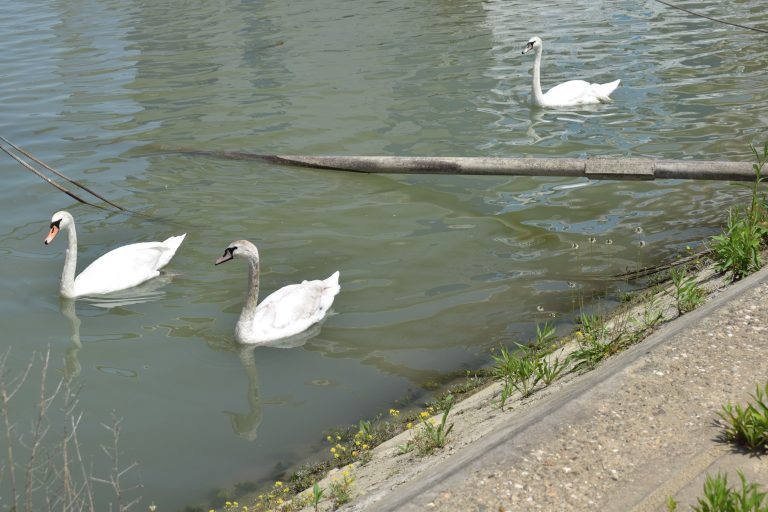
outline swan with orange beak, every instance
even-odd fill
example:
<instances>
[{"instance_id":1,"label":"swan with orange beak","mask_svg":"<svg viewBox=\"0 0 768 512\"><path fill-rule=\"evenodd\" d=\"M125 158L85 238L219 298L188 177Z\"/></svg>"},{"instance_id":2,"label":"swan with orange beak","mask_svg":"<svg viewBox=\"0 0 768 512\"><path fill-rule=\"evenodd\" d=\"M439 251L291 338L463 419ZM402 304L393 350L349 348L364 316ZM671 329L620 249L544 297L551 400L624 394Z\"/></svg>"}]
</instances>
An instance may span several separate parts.
<instances>
[{"instance_id":1,"label":"swan with orange beak","mask_svg":"<svg viewBox=\"0 0 768 512\"><path fill-rule=\"evenodd\" d=\"M186 234L171 237L162 242L148 242L125 245L112 250L95 260L75 277L77 258L77 237L74 219L71 214L65 211L59 211L52 216L49 231L44 240L45 245L50 245L61 231L68 231L68 242L60 285L60 294L67 298L100 295L133 287L159 275L162 268L168 264L185 238Z\"/></svg>"}]
</instances>

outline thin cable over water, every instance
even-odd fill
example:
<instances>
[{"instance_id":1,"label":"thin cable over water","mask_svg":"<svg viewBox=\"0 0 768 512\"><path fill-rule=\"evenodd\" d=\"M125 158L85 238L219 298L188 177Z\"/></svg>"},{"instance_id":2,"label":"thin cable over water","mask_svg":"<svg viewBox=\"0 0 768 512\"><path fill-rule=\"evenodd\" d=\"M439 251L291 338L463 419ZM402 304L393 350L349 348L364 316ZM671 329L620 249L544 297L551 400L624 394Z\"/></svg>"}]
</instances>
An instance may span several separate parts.
<instances>
[{"instance_id":1,"label":"thin cable over water","mask_svg":"<svg viewBox=\"0 0 768 512\"><path fill-rule=\"evenodd\" d=\"M695 16L705 18L715 22L736 27L768 34L768 30L758 28L739 24L725 21L712 17L689 10L685 8L674 5L663 0L654 0L657 2L667 6L681 11Z\"/></svg>"}]
</instances>

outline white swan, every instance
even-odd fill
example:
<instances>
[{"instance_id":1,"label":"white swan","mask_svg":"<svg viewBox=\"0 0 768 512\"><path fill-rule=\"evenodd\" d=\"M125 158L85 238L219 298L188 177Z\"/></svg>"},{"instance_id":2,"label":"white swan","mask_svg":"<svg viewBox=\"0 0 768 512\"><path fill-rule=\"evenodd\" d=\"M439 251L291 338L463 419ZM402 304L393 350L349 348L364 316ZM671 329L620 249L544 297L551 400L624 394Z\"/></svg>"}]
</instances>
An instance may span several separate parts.
<instances>
[{"instance_id":1,"label":"white swan","mask_svg":"<svg viewBox=\"0 0 768 512\"><path fill-rule=\"evenodd\" d=\"M547 107L563 107L612 102L610 95L619 85L620 79L609 83L601 84L591 84L582 80L572 80L557 85L543 94L540 82L540 71L542 48L542 40L534 35L528 42L522 53L523 55L534 49L536 53L534 65L532 89L535 103L540 106Z\"/></svg>"},{"instance_id":2,"label":"white swan","mask_svg":"<svg viewBox=\"0 0 768 512\"><path fill-rule=\"evenodd\" d=\"M73 298L91 295L100 295L133 287L159 275L159 270L169 263L187 234L171 237L162 242L149 242L126 245L115 249L105 254L93 262L75 278L77 254L77 238L74 218L67 211L58 211L52 217L49 232L43 243L49 245L61 230L68 230L68 244L60 286L60 294L67 298Z\"/></svg>"},{"instance_id":3,"label":"white swan","mask_svg":"<svg viewBox=\"0 0 768 512\"><path fill-rule=\"evenodd\" d=\"M249 284L245 303L235 328L235 337L239 342L249 344L263 343L296 335L304 331L324 318L340 289L338 281L339 275L338 270L325 280L304 281L299 284L287 285L274 292L258 304L259 282L259 254L257 248L248 240L238 240L230 244L225 250L223 255L215 261L215 266L235 258L246 259L249 265Z\"/></svg>"}]
</instances>

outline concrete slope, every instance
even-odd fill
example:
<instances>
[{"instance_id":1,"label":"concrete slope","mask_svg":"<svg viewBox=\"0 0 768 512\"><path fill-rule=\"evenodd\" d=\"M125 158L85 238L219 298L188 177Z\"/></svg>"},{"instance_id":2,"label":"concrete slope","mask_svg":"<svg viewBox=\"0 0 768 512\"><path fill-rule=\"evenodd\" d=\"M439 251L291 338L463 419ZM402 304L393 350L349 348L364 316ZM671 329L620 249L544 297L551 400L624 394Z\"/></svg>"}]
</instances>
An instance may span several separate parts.
<instances>
[{"instance_id":1,"label":"concrete slope","mask_svg":"<svg viewBox=\"0 0 768 512\"><path fill-rule=\"evenodd\" d=\"M489 434L444 459L423 474L373 497L364 496L351 505L352 510L391 511L441 510L450 511L574 510L629 511L665 510L669 495L680 501L679 511L688 510L701 494L705 475L728 472L729 482L738 483L737 468L768 490L768 457L751 457L718 440L722 432L717 413L725 402L745 404L756 385L768 382L768 268L730 287L697 310L667 324L649 338L567 384L562 389L514 415Z\"/></svg>"}]
</instances>

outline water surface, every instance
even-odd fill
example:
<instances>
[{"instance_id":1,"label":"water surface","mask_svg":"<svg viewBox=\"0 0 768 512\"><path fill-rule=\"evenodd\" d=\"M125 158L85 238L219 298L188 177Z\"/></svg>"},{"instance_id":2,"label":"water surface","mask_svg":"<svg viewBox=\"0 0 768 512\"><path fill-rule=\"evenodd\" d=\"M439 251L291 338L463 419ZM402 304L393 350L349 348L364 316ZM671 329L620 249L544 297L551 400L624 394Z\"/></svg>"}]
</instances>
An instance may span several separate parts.
<instances>
[{"instance_id":1,"label":"water surface","mask_svg":"<svg viewBox=\"0 0 768 512\"><path fill-rule=\"evenodd\" d=\"M0 22L1 134L126 207L151 215L153 219L108 213L76 204L4 157L0 224L2 344L16 368L50 345L57 372L69 374L80 387L81 441L87 458L104 468L99 444L109 441L101 424L120 416L123 461L139 460L143 499L169 511L208 502L213 494L238 482L268 480L320 448L323 430L386 410L404 397L418 397L448 373L486 363L490 347L529 339L536 322L550 321L567 330L580 303L597 304L623 284L606 278L630 268L661 262L718 232L727 208L742 201L748 191L730 183L662 181L651 183L590 182L580 179L431 176L371 176L289 168L157 152L152 144L207 149L303 154L587 157L593 155L749 160L749 143L768 139L768 92L764 86L768 57L763 40L752 33L689 17L655 2L451 1L181 2L23 0L7 4ZM231 337L244 295L246 268L239 261L213 268L213 261L233 239L250 238L262 250L264 294L293 282L341 273L342 291L320 332L294 348L240 348ZM42 246L52 212L68 209L78 222L80 268L115 245L189 234L164 279L123 300L61 302L57 293L65 240ZM584 111L544 111L530 107L531 56L519 52L532 34L544 38L543 89L571 78L622 82L611 104ZM686 3L710 16L762 25L762 1ZM36 392L31 384L14 401L18 424L29 424Z\"/></svg>"}]
</instances>

